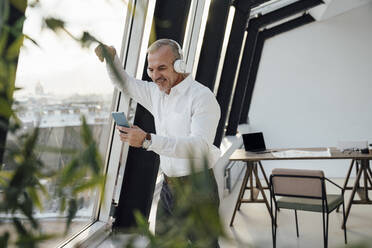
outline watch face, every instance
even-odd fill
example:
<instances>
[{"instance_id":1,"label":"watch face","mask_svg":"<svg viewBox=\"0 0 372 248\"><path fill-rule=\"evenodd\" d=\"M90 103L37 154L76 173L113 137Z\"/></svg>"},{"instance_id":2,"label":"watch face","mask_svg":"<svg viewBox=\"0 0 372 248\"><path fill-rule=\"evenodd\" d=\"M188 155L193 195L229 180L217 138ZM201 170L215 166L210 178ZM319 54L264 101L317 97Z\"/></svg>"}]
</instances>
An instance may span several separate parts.
<instances>
[{"instance_id":1,"label":"watch face","mask_svg":"<svg viewBox=\"0 0 372 248\"><path fill-rule=\"evenodd\" d=\"M142 144L142 148L147 149L148 149L149 145L150 147L151 141L146 139L145 139Z\"/></svg>"}]
</instances>

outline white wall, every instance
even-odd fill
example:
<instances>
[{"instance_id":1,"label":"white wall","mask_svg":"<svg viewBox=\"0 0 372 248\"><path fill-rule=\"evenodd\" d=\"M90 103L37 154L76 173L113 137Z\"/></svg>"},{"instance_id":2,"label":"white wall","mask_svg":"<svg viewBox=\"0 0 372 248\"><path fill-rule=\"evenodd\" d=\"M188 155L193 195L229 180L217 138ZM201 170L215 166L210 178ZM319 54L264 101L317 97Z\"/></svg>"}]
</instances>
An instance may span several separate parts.
<instances>
[{"instance_id":1,"label":"white wall","mask_svg":"<svg viewBox=\"0 0 372 248\"><path fill-rule=\"evenodd\" d=\"M372 4L368 4L323 21L312 23L269 39L265 43L252 100L249 117L252 130L259 130L264 132L266 143L269 148L293 147L312 147L337 146L337 140L367 140L372 144ZM350 161L341 160L337 161L294 161L265 163L270 173L271 166L288 167L294 166L302 168L324 168L327 176L343 177L346 173Z\"/></svg>"}]
</instances>

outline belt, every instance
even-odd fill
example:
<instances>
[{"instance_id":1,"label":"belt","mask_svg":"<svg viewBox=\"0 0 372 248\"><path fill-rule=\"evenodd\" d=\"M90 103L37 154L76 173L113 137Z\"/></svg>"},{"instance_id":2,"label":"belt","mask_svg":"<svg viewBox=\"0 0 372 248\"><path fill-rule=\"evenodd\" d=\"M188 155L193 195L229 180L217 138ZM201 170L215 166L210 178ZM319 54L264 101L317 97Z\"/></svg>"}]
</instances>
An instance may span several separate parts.
<instances>
[{"instance_id":1,"label":"belt","mask_svg":"<svg viewBox=\"0 0 372 248\"><path fill-rule=\"evenodd\" d=\"M189 182L189 181L192 177L192 175L183 176L179 177L169 177L165 174L163 174L164 178L164 180L167 184L171 185L177 182L180 183L185 183ZM214 176L213 169L209 168L211 169L208 169L209 174L214 178ZM203 171L193 174L195 175L196 177L203 174Z\"/></svg>"}]
</instances>

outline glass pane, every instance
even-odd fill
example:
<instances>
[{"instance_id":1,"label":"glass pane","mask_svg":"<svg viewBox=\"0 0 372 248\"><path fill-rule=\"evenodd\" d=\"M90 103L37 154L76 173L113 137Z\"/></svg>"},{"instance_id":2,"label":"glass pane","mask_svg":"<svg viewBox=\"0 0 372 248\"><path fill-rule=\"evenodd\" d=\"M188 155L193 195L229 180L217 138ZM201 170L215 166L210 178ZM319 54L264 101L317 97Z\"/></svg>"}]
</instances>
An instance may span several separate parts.
<instances>
[{"instance_id":1,"label":"glass pane","mask_svg":"<svg viewBox=\"0 0 372 248\"><path fill-rule=\"evenodd\" d=\"M73 149L81 149L80 135L81 115L85 116L99 146L102 158L105 158L110 130L109 120L111 109L114 88L107 75L105 65L99 62L94 53L95 44L88 48L83 48L63 31L58 37L51 31L45 28L41 28L43 17L61 18L65 21L67 30L76 37L80 37L83 31L87 31L101 41L114 46L120 51L127 8L124 0L40 0L40 7L28 8L26 14L27 18L24 25L24 33L36 40L40 48L26 40L20 54L16 82L16 86L23 88L14 95L17 102L18 115L23 124L24 131L29 131L39 125L41 129L38 144L46 146ZM61 237L45 244L44 247L51 247L58 244L64 239L74 234L95 220L98 197L97 192L84 192L79 203L77 216L73 221L67 237ZM45 210L33 213L41 222L44 232L62 234L64 230L66 213L58 213L58 198L44 199L43 205ZM70 158L69 154L59 153L42 152L39 158L50 168L60 168L66 165ZM53 192L55 185L53 181L45 180L44 184L49 192ZM15 143L15 138L8 134L7 143L9 147ZM11 161L4 160L4 168L8 170L12 169ZM9 216L2 214L0 221L7 223ZM2 224L1 229L7 228Z\"/></svg>"}]
</instances>

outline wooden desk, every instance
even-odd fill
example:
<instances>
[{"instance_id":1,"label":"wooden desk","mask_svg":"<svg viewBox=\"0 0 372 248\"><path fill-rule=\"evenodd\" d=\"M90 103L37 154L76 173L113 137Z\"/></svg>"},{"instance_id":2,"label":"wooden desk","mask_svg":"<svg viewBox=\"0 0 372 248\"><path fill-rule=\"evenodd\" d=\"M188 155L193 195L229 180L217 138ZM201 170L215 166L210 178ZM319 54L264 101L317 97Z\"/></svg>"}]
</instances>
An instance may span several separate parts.
<instances>
[{"instance_id":1,"label":"wooden desk","mask_svg":"<svg viewBox=\"0 0 372 248\"><path fill-rule=\"evenodd\" d=\"M247 163L247 168L238 197L230 223L232 227L236 212L236 211L240 210L241 203L264 202L271 216L270 206L265 194L264 189L268 189L268 187L263 187L259 179L257 171L258 166L260 167L267 185L270 185L262 166L261 161L266 160L312 160L335 159L350 159L351 161L350 167L345 180L344 187L345 190L352 190L352 192L347 207L345 217L345 224L349 215L352 204L372 204L372 202L368 196L368 190L372 190L372 172L369 163L372 158L372 154L362 154L359 152L342 152L337 149L332 147L330 148L331 156L285 157L275 157L270 153L259 154L245 151L244 149L238 149L231 155L230 160L233 161L243 161ZM356 164L356 178L353 187L348 187L347 184L354 164ZM328 148L291 148L289 149L275 149L275 151L297 150L308 151L324 151ZM249 189L251 194L249 199L244 199L244 194L246 189ZM354 200L355 194L357 192L361 200ZM253 175L256 180L256 187L253 187ZM257 199L259 192L261 192L263 199ZM250 177L250 185L247 187L248 180ZM363 187L360 182L363 177Z\"/></svg>"}]
</instances>

